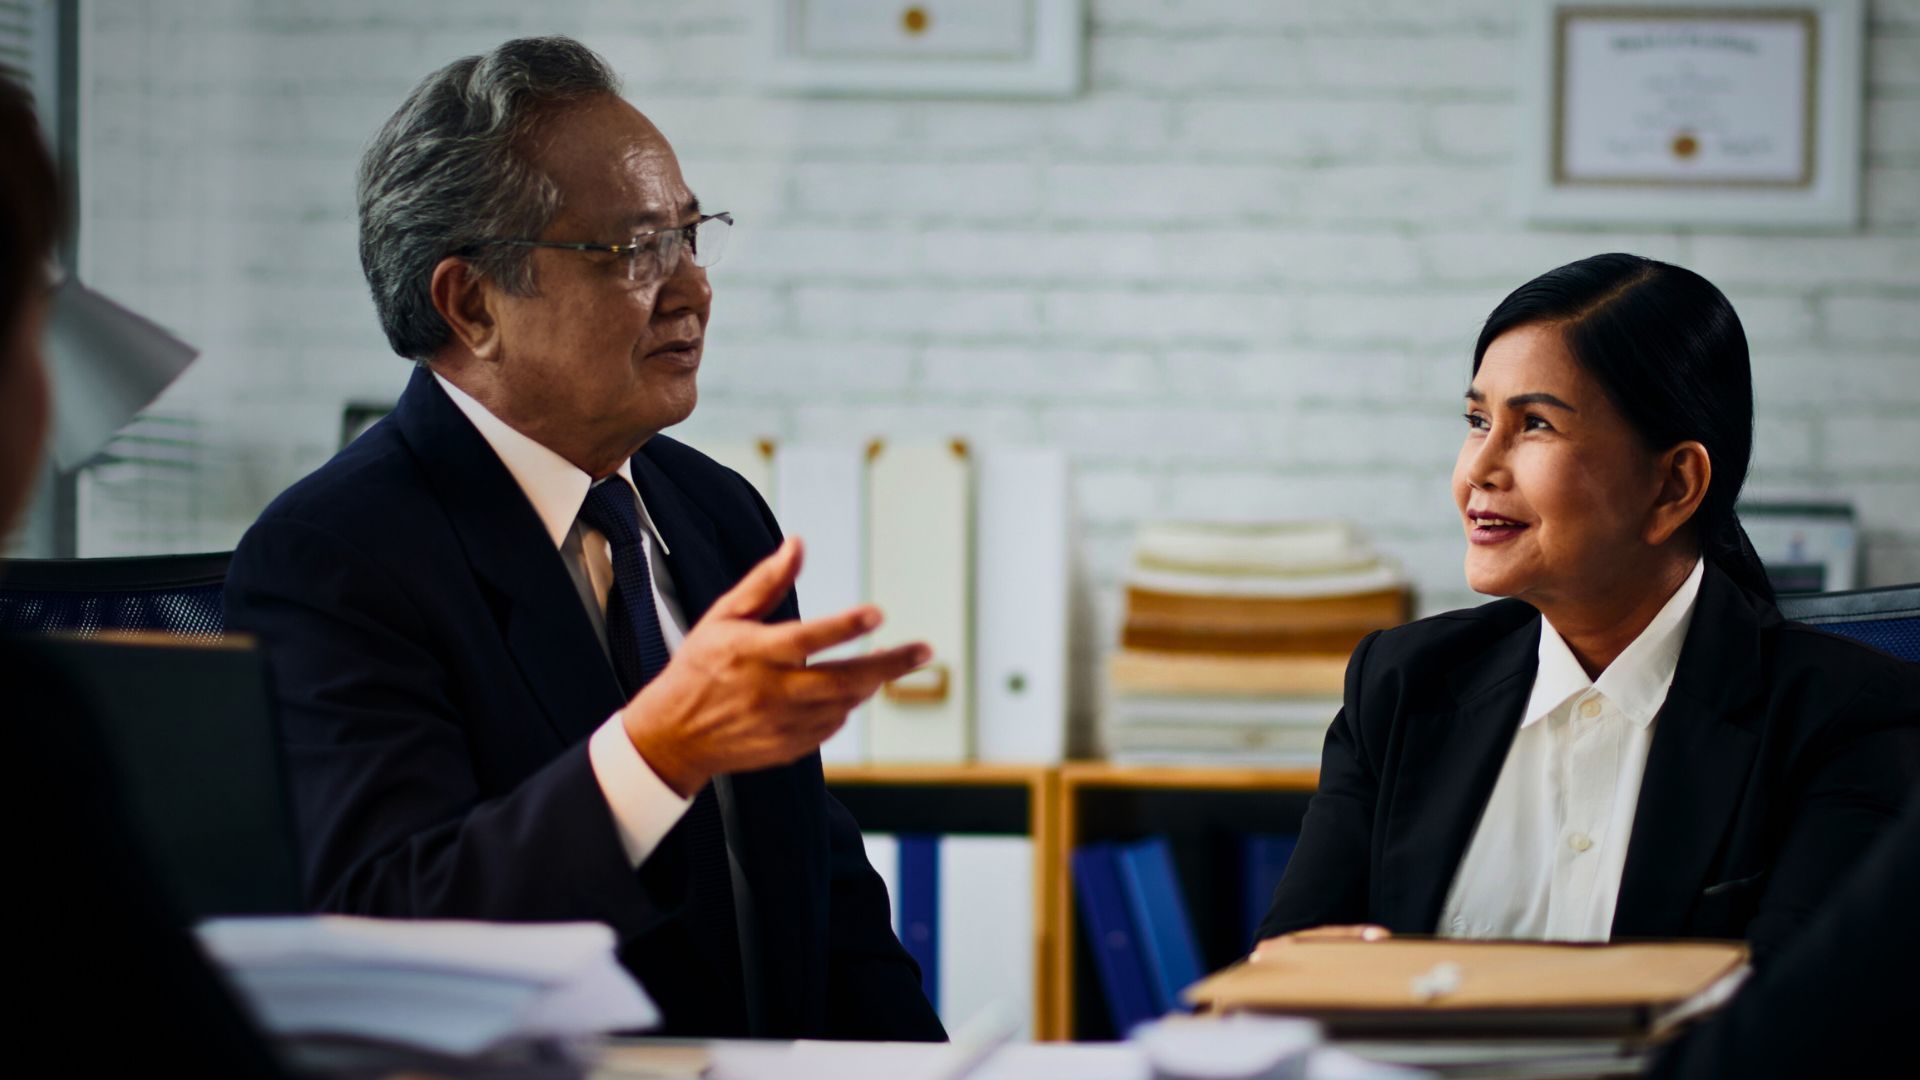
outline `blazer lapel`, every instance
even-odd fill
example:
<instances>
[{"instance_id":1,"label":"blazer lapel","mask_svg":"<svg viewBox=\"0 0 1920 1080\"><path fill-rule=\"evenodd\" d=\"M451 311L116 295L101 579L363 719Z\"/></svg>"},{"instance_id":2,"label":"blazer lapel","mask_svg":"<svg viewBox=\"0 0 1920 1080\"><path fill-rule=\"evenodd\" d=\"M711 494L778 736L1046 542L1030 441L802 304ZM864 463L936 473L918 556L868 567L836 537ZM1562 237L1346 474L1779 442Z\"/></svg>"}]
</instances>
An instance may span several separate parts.
<instances>
[{"instance_id":1,"label":"blazer lapel","mask_svg":"<svg viewBox=\"0 0 1920 1080\"><path fill-rule=\"evenodd\" d=\"M1538 661L1539 619L1536 615L1492 644L1475 667L1460 673L1454 683L1452 712L1409 713L1403 725L1404 746L1397 758L1403 764L1393 788L1379 873L1377 909L1388 927L1400 933L1433 933L1448 891L1501 771L1531 688Z\"/></svg>"},{"instance_id":2,"label":"blazer lapel","mask_svg":"<svg viewBox=\"0 0 1920 1080\"><path fill-rule=\"evenodd\" d=\"M716 788L735 821L751 822L751 828L729 828L726 836L745 878L756 925L758 996L767 1032L787 1034L807 1031L809 1011L819 1004L807 996L806 987L819 985L818 973L824 965L825 947L820 932L826 921L817 902L829 892L831 873L824 840L826 829L815 793L822 784L818 759L810 755L792 765L715 777ZM689 630L737 580L724 559L718 526L674 480L643 453L632 458L632 478L669 550L667 561Z\"/></svg>"},{"instance_id":3,"label":"blazer lapel","mask_svg":"<svg viewBox=\"0 0 1920 1080\"><path fill-rule=\"evenodd\" d=\"M393 416L416 455L465 550L466 556L489 601L507 646L556 735L568 746L587 736L625 702L625 697L580 601L578 592L538 515L496 453L422 365L416 371Z\"/></svg>"},{"instance_id":4,"label":"blazer lapel","mask_svg":"<svg viewBox=\"0 0 1920 1080\"><path fill-rule=\"evenodd\" d=\"M644 452L631 458L631 471L638 491L669 550L666 559L689 630L734 583L720 555L717 531L713 522Z\"/></svg>"},{"instance_id":5,"label":"blazer lapel","mask_svg":"<svg viewBox=\"0 0 1920 1080\"><path fill-rule=\"evenodd\" d=\"M1612 928L1614 938L1673 936L1681 932L1690 909L1708 883L1711 866L1748 780L1759 740L1753 726L1759 716L1760 668L1760 625L1764 615L1723 573L1709 563L1669 694L1657 717L1639 796Z\"/></svg>"}]
</instances>

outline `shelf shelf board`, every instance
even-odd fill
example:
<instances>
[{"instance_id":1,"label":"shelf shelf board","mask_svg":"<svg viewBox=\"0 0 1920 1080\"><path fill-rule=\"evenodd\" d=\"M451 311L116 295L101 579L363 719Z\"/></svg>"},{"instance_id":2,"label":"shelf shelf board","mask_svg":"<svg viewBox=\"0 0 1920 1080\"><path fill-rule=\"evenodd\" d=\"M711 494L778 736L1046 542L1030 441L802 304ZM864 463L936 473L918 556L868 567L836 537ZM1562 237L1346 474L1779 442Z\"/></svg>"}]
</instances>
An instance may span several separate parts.
<instances>
[{"instance_id":1,"label":"shelf shelf board","mask_svg":"<svg viewBox=\"0 0 1920 1080\"><path fill-rule=\"evenodd\" d=\"M1201 790L1237 790L1311 792L1317 789L1318 770L1310 768L1277 769L1271 768L1196 766L1115 765L1102 762L1073 762L1060 768L1063 785L1082 788Z\"/></svg>"},{"instance_id":2,"label":"shelf shelf board","mask_svg":"<svg viewBox=\"0 0 1920 1080\"><path fill-rule=\"evenodd\" d=\"M1032 787L1043 783L1054 767L1043 765L1013 765L978 763L928 764L884 764L837 765L825 766L825 780L830 785L846 786L1011 787Z\"/></svg>"}]
</instances>

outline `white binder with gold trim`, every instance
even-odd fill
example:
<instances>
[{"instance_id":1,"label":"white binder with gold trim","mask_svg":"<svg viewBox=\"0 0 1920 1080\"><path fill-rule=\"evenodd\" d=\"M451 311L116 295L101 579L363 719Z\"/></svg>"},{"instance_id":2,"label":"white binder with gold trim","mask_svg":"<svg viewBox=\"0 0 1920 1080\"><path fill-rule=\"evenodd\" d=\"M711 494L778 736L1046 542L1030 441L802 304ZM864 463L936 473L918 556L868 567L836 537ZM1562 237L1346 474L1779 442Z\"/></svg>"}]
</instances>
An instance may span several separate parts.
<instances>
[{"instance_id":1,"label":"white binder with gold trim","mask_svg":"<svg viewBox=\"0 0 1920 1080\"><path fill-rule=\"evenodd\" d=\"M948 443L872 443L868 453L868 599L883 610L885 622L871 638L875 649L920 640L931 646L934 658L927 666L882 688L869 707L868 747L872 761L955 762L969 760L972 750L971 502L972 462L967 446L958 440Z\"/></svg>"},{"instance_id":2,"label":"white binder with gold trim","mask_svg":"<svg viewBox=\"0 0 1920 1080\"><path fill-rule=\"evenodd\" d=\"M863 447L858 444L786 444L780 446L775 463L776 509L784 534L802 538L806 554L796 587L803 617L816 618L835 614L865 601L865 500L866 466ZM846 724L819 749L823 762L852 765L867 760L867 706L851 712ZM829 660L862 654L869 646L864 637L816 655L816 660Z\"/></svg>"}]
</instances>

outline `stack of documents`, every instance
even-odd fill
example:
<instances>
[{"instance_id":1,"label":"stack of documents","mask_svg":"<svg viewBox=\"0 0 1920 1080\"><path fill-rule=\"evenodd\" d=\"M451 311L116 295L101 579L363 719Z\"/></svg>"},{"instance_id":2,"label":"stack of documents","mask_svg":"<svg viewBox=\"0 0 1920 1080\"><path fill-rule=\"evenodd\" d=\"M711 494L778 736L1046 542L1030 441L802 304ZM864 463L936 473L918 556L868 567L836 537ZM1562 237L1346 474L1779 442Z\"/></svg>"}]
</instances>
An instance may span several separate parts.
<instances>
[{"instance_id":1,"label":"stack of documents","mask_svg":"<svg viewBox=\"0 0 1920 1080\"><path fill-rule=\"evenodd\" d=\"M1264 949L1258 959L1237 964L1188 988L1188 1002L1222 1012L1251 1011L1315 1018L1335 1037L1379 1039L1411 1038L1644 1039L1663 1033L1677 1016L1696 1017L1723 999L1730 984L1744 976L1748 951L1741 943L1709 941L1662 942L1606 945L1396 939L1383 942L1296 942Z\"/></svg>"},{"instance_id":2,"label":"stack of documents","mask_svg":"<svg viewBox=\"0 0 1920 1080\"><path fill-rule=\"evenodd\" d=\"M599 923L505 924L318 916L211 920L198 927L201 944L243 996L262 1025L281 1039L336 1039L410 1047L454 1057L470 1057L520 1044L655 1026L660 1018L654 1005L616 960L612 929Z\"/></svg>"},{"instance_id":3,"label":"stack of documents","mask_svg":"<svg viewBox=\"0 0 1920 1080\"><path fill-rule=\"evenodd\" d=\"M1339 708L1347 657L1365 634L1406 620L1410 597L1400 571L1376 555L1351 525L1337 521L1248 525L1166 524L1144 526L1137 537L1134 561L1127 575L1122 645L1110 659L1104 734L1109 757L1122 762L1311 765L1317 763L1327 725Z\"/></svg>"}]
</instances>

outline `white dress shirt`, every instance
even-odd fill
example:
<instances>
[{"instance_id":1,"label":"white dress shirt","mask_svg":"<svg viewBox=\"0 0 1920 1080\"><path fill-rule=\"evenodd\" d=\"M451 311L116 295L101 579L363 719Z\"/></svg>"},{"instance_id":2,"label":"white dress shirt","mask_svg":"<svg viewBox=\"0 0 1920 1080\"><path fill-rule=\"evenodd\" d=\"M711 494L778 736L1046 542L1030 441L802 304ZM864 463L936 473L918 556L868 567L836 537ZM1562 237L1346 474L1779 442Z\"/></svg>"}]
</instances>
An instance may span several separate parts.
<instances>
[{"instance_id":1,"label":"white dress shirt","mask_svg":"<svg viewBox=\"0 0 1920 1080\"><path fill-rule=\"evenodd\" d=\"M1502 770L1445 902L1436 934L1447 937L1604 942L1609 937L1656 715L1668 695L1704 573L1699 563L1642 633L1597 678L1591 681L1558 632L1542 618L1536 679Z\"/></svg>"},{"instance_id":2,"label":"white dress shirt","mask_svg":"<svg viewBox=\"0 0 1920 1080\"><path fill-rule=\"evenodd\" d=\"M501 459L537 513L573 581L602 646L611 658L604 616L613 579L610 544L602 534L577 520L594 480L558 454L508 425L463 391L436 373L435 379ZM690 806L658 776L628 739L618 712L601 725L588 740L590 764L612 814L625 853L635 868L642 864ZM664 557L669 551L632 482L630 462L622 462L618 472L599 483L620 483L633 491L661 629L670 655L681 647L687 628Z\"/></svg>"}]
</instances>

